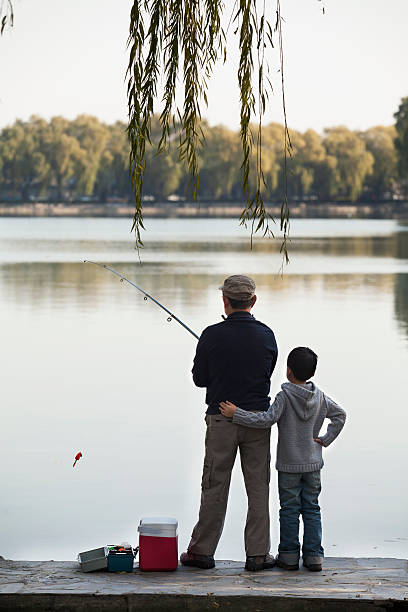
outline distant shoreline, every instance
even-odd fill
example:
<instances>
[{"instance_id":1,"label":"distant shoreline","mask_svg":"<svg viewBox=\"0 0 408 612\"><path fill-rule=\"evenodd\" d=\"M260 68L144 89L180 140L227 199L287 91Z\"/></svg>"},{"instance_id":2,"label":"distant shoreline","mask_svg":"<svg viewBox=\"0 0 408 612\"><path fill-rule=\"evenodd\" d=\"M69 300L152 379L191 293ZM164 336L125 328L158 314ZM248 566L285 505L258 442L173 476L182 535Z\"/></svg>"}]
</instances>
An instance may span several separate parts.
<instances>
[{"instance_id":1,"label":"distant shoreline","mask_svg":"<svg viewBox=\"0 0 408 612\"><path fill-rule=\"evenodd\" d=\"M131 204L121 203L52 203L34 202L32 203L4 204L0 203L0 217L91 217L126 218L133 218L134 208ZM408 219L408 201L399 201L374 204L356 203L326 203L318 204L294 203L290 204L290 218L321 218ZM143 213L145 218L238 218L242 211L243 205L218 202L213 204L203 203L186 203L161 203L145 205ZM272 205L266 209L275 218L280 218L280 206Z\"/></svg>"}]
</instances>

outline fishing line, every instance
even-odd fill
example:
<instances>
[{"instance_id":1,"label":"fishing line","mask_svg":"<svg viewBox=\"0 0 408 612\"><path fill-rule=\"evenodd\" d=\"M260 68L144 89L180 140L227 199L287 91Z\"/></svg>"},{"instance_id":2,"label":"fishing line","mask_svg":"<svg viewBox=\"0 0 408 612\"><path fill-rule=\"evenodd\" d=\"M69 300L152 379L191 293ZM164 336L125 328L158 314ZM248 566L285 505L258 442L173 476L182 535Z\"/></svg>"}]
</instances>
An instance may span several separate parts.
<instances>
[{"instance_id":1,"label":"fishing line","mask_svg":"<svg viewBox=\"0 0 408 612\"><path fill-rule=\"evenodd\" d=\"M90 263L98 266L109 271L115 275L120 278L121 282L125 281L131 285L144 295L144 300L150 299L157 305L165 311L169 316L166 320L170 323L173 319L176 321L190 333L198 340L199 336L193 331L182 321L157 300L133 282L119 273L115 270L104 264L103 264L89 260L84 260L84 263Z\"/></svg>"}]
</instances>

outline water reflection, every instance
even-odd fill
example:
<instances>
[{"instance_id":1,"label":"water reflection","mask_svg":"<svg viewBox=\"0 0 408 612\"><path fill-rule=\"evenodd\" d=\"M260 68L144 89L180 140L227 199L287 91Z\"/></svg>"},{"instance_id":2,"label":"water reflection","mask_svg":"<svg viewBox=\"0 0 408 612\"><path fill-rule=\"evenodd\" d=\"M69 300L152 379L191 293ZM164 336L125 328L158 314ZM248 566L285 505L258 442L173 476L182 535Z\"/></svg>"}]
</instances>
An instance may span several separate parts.
<instances>
[{"instance_id":1,"label":"water reflection","mask_svg":"<svg viewBox=\"0 0 408 612\"><path fill-rule=\"evenodd\" d=\"M106 261L138 261L133 239L126 220L92 219L3 219L0 225L0 262L35 261L81 261L87 256L97 256ZM407 224L389 221L311 220L295 220L292 224L289 247L293 261L303 254L317 256L322 255L348 257L375 257L407 259ZM142 262L159 261L164 253L172 260L179 260L183 254L185 259L193 261L202 260L203 255L212 258L226 253L248 255L251 251L248 231L241 227L237 227L234 220L148 220L149 229L144 236L146 248L141 251ZM278 231L275 240L255 237L253 245L253 253L277 255L280 248L280 236Z\"/></svg>"},{"instance_id":2,"label":"water reflection","mask_svg":"<svg viewBox=\"0 0 408 612\"><path fill-rule=\"evenodd\" d=\"M0 265L0 290L3 302L7 302L17 309L35 309L40 306L52 309L67 307L80 310L94 307L103 300L116 303L124 303L128 306L133 300L135 308L143 300L142 296L127 284L122 283L110 273L90 264L76 263L20 263ZM270 295L270 299L281 294L295 291L299 293L321 290L339 296L358 289L372 293L392 293L396 284L396 279L408 277L407 275L383 274L316 274L298 275L254 274L259 293L265 292ZM175 272L173 264L163 262L159 264L145 264L141 267L119 262L114 264L122 274L135 281L149 293L167 298L173 303L179 305L193 302L199 295L202 302L208 292L216 290L224 277L209 270L207 274L190 272L182 270Z\"/></svg>"},{"instance_id":3,"label":"water reflection","mask_svg":"<svg viewBox=\"0 0 408 612\"><path fill-rule=\"evenodd\" d=\"M394 286L394 305L395 315L397 320L406 334L408 335L408 274L396 274ZM396 258L408 260L408 231L399 231L395 236L396 242ZM408 222L404 224L400 224L407 230L408 230Z\"/></svg>"},{"instance_id":4,"label":"water reflection","mask_svg":"<svg viewBox=\"0 0 408 612\"><path fill-rule=\"evenodd\" d=\"M8 306L16 310L34 310L73 309L79 311L94 310L105 301L121 307L137 309L143 306L143 297L127 284L123 284L108 272L89 264L77 263L16 263L0 265L0 291L4 308ZM300 297L308 293L322 291L340 301L347 293L358 291L365 293L370 300L394 294L395 317L408 335L408 274L357 274L316 274L298 275L254 274L259 294L266 292L268 304L279 299L279 295L295 293ZM174 271L174 264L163 262L159 264L148 263L141 266L119 262L115 264L122 274L134 280L147 291L165 302L171 310L181 309L180 317L184 308L199 298L205 308L208 294L218 287L223 278L221 274L215 274L209 269L207 274L181 270ZM400 252L404 254L408 244L408 233L405 238L399 241Z\"/></svg>"},{"instance_id":5,"label":"water reflection","mask_svg":"<svg viewBox=\"0 0 408 612\"><path fill-rule=\"evenodd\" d=\"M408 337L408 274L397 274L395 280L395 313L397 320Z\"/></svg>"},{"instance_id":6,"label":"water reflection","mask_svg":"<svg viewBox=\"0 0 408 612\"><path fill-rule=\"evenodd\" d=\"M43 258L49 260L80 260L83 253L103 253L108 260L114 254L116 261L137 260L137 254L130 240L74 240L62 239L58 241L51 237L47 239L10 239L6 237L1 240L1 260L8 261L18 260L25 254L35 261L39 261ZM328 255L407 258L407 248L408 232L399 232L394 234L385 236L313 237L291 237L288 248L292 256L308 253ZM150 256L156 256L157 251L164 253L208 253L211 245L211 252L218 253L279 253L281 244L280 239L254 238L252 250L248 239L225 237L221 239L206 237L206 238L175 240L160 240L150 239L146 241L146 247L140 250L141 261L149 261Z\"/></svg>"},{"instance_id":7,"label":"water reflection","mask_svg":"<svg viewBox=\"0 0 408 612\"><path fill-rule=\"evenodd\" d=\"M408 259L408 222L406 226L407 231L400 231L395 234L396 246L395 257L402 259Z\"/></svg>"}]
</instances>

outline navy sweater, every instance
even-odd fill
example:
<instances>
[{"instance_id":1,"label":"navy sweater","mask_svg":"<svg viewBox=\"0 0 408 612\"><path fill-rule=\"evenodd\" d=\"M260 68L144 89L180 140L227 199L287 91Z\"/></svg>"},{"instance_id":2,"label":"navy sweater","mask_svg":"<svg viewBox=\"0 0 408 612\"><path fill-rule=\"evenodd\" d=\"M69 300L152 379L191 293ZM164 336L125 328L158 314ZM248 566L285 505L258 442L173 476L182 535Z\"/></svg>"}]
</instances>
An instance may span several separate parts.
<instances>
[{"instance_id":1,"label":"navy sweater","mask_svg":"<svg viewBox=\"0 0 408 612\"><path fill-rule=\"evenodd\" d=\"M198 343L192 371L195 385L199 387L206 387L207 414L218 414L220 401L229 400L245 410L267 410L270 402L269 392L270 388L270 379L276 363L278 351L274 334L270 328L258 321L249 312L239 311L231 314L224 321L206 328L203 332Z\"/></svg>"}]
</instances>

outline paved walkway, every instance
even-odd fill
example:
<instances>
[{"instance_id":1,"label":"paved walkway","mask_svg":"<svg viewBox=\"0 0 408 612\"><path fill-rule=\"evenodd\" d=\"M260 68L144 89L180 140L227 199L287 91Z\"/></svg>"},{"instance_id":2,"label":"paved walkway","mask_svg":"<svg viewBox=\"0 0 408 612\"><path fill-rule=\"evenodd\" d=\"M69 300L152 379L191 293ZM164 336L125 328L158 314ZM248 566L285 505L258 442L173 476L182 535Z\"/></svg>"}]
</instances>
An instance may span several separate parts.
<instances>
[{"instance_id":1,"label":"paved walkway","mask_svg":"<svg viewBox=\"0 0 408 612\"><path fill-rule=\"evenodd\" d=\"M0 610L77 611L102 611L127 610L125 612L167 610L195 610L263 612L264 610L311 611L335 610L340 612L350 610L408 610L408 564L406 560L384 559L326 558L323 572L312 573L302 568L296 573L277 569L255 573L245 572L242 562L218 561L215 569L207 571L182 567L172 573L144 573L136 569L131 573L116 574L105 572L83 573L76 562L34 562L5 560L0 557Z\"/></svg>"}]
</instances>

